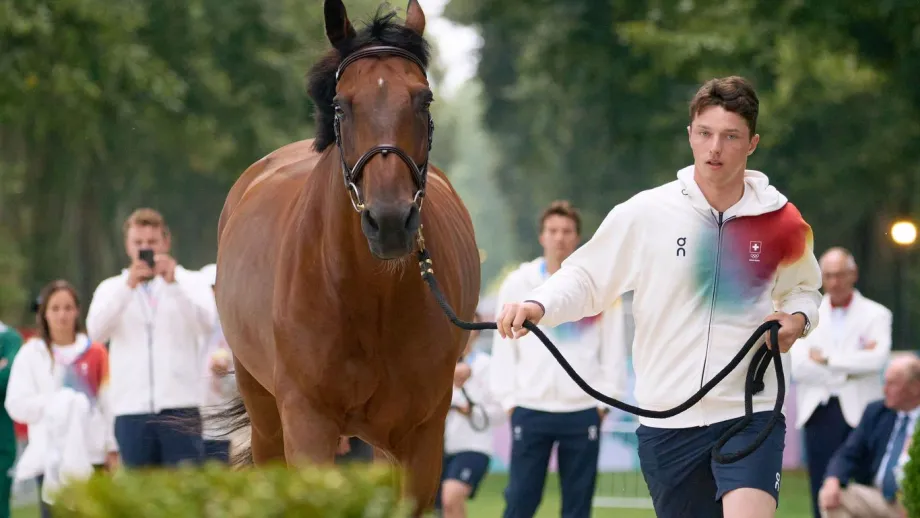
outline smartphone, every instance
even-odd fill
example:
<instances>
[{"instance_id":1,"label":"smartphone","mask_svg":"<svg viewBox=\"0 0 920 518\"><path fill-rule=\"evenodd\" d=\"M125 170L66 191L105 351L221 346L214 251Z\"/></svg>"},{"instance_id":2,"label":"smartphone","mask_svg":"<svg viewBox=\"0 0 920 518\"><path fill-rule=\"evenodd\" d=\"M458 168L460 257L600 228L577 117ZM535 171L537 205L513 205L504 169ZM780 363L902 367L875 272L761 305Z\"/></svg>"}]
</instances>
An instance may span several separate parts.
<instances>
[{"instance_id":1,"label":"smartphone","mask_svg":"<svg viewBox=\"0 0 920 518\"><path fill-rule=\"evenodd\" d=\"M143 261L147 263L150 268L154 268L155 264L154 255L154 251L151 249L141 249L138 254L138 259Z\"/></svg>"}]
</instances>

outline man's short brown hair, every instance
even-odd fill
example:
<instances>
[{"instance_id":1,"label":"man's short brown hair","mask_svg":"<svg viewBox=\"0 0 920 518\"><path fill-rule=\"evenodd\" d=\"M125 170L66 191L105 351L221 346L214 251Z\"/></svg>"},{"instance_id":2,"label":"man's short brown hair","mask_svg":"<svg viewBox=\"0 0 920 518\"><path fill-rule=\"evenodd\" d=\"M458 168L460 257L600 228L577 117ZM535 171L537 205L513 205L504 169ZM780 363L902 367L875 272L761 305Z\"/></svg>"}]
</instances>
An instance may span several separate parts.
<instances>
[{"instance_id":1,"label":"man's short brown hair","mask_svg":"<svg viewBox=\"0 0 920 518\"><path fill-rule=\"evenodd\" d=\"M162 230L164 237L169 237L169 230L162 215L156 210L149 208L139 208L132 213L127 219L124 224L123 229L124 234L127 235L128 230L133 226L142 227L149 227L158 228Z\"/></svg>"},{"instance_id":2,"label":"man's short brown hair","mask_svg":"<svg viewBox=\"0 0 920 518\"><path fill-rule=\"evenodd\" d=\"M731 76L711 79L701 86L690 103L690 117L691 123L703 109L713 106L719 106L728 111L738 114L746 121L752 138L756 133L757 118L759 111L759 100L753 86L745 78L738 76Z\"/></svg>"},{"instance_id":3,"label":"man's short brown hair","mask_svg":"<svg viewBox=\"0 0 920 518\"><path fill-rule=\"evenodd\" d=\"M560 216L569 218L574 221L576 228L576 233L580 235L581 233L581 219L578 211L567 200L558 200L551 203L543 212L539 221L540 225L540 232L543 231L546 219L552 216Z\"/></svg>"}]
</instances>

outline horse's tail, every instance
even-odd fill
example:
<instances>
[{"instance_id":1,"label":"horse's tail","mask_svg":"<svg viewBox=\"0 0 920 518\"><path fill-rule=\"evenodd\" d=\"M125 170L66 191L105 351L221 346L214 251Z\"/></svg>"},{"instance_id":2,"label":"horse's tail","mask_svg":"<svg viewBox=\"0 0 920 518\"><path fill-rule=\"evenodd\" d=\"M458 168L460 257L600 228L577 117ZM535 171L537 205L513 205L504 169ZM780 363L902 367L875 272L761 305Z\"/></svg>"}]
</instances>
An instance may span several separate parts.
<instances>
[{"instance_id":1,"label":"horse's tail","mask_svg":"<svg viewBox=\"0 0 920 518\"><path fill-rule=\"evenodd\" d=\"M228 439L240 431L250 429L251 423L241 395L236 397L224 405L217 411L202 417L202 421L211 427L220 430L219 436ZM244 441L230 459L233 466L253 464L252 452L250 438L251 430Z\"/></svg>"}]
</instances>

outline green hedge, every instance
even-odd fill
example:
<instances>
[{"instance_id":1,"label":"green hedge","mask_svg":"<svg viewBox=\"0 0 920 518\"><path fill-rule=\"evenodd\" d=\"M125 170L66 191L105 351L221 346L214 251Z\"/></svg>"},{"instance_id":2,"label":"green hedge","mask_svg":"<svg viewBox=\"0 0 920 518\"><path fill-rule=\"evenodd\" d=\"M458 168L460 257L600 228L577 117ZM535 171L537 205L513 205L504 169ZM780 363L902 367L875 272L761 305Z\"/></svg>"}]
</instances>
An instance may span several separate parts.
<instances>
[{"instance_id":1,"label":"green hedge","mask_svg":"<svg viewBox=\"0 0 920 518\"><path fill-rule=\"evenodd\" d=\"M901 487L901 499L908 512L908 516L920 516L920 425L915 430L911 444L908 451L909 459L904 468L904 477Z\"/></svg>"},{"instance_id":2,"label":"green hedge","mask_svg":"<svg viewBox=\"0 0 920 518\"><path fill-rule=\"evenodd\" d=\"M234 470L215 464L210 464L203 467L145 471L122 471L114 476L96 475L85 482L69 484L58 493L54 511L56 518L234 518L238 517L363 518L405 517L409 515L407 503L399 499L400 473L389 467L378 465L359 465L323 468L290 469L280 466Z\"/></svg>"}]
</instances>

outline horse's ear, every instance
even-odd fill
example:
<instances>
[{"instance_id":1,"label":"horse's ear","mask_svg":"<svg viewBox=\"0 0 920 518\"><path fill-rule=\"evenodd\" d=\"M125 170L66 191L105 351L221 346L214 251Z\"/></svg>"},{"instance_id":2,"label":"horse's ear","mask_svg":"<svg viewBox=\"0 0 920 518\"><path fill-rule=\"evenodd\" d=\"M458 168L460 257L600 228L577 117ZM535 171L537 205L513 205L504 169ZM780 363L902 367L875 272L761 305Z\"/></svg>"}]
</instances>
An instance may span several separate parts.
<instances>
[{"instance_id":1,"label":"horse's ear","mask_svg":"<svg viewBox=\"0 0 920 518\"><path fill-rule=\"evenodd\" d=\"M355 37L356 33L348 18L345 6L342 0L325 0L324 3L325 28L326 34L330 42L334 47L338 47L343 42Z\"/></svg>"},{"instance_id":2,"label":"horse's ear","mask_svg":"<svg viewBox=\"0 0 920 518\"><path fill-rule=\"evenodd\" d=\"M423 35L426 22L424 13L418 1L419 0L409 0L407 11L405 26L417 33L419 35Z\"/></svg>"}]
</instances>

